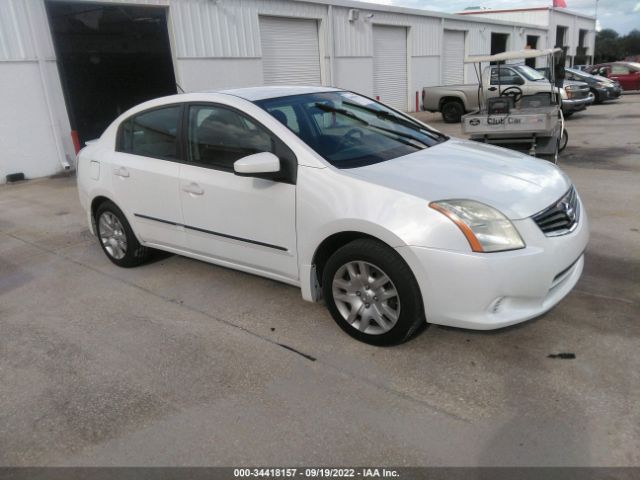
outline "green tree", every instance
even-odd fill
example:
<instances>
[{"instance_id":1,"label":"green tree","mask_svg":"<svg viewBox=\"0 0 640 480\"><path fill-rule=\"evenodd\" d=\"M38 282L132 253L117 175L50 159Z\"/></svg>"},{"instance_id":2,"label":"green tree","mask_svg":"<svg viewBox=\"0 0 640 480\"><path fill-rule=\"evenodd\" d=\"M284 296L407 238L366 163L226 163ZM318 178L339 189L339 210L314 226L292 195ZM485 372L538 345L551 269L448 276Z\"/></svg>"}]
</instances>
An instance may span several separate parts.
<instances>
[{"instance_id":1,"label":"green tree","mask_svg":"<svg viewBox=\"0 0 640 480\"><path fill-rule=\"evenodd\" d=\"M634 29L625 36L620 38L622 58L629 56L640 55L640 30Z\"/></svg>"},{"instance_id":2,"label":"green tree","mask_svg":"<svg viewBox=\"0 0 640 480\"><path fill-rule=\"evenodd\" d=\"M604 29L596 34L595 56L595 63L599 63L620 60L621 58L621 40L618 33L614 30L610 29Z\"/></svg>"}]
</instances>

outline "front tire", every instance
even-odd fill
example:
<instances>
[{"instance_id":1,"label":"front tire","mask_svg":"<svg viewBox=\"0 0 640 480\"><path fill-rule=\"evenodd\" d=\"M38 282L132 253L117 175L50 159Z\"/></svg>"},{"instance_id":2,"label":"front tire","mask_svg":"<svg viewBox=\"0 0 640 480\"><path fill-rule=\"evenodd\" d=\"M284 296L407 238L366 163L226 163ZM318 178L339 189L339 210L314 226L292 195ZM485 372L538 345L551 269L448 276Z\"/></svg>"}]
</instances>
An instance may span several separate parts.
<instances>
[{"instance_id":1,"label":"front tire","mask_svg":"<svg viewBox=\"0 0 640 480\"><path fill-rule=\"evenodd\" d=\"M326 263L323 273L323 291L327 308L338 325L351 336L365 343L381 346L395 345L407 341L426 323L425 315L420 291L412 271L397 252L381 242L370 239L360 239L349 243L335 252Z\"/></svg>"},{"instance_id":2,"label":"front tire","mask_svg":"<svg viewBox=\"0 0 640 480\"><path fill-rule=\"evenodd\" d=\"M95 215L97 237L104 252L111 262L121 267L128 268L138 266L146 261L150 252L148 248L141 245L135 236L123 212L113 203L107 200L97 208Z\"/></svg>"}]
</instances>

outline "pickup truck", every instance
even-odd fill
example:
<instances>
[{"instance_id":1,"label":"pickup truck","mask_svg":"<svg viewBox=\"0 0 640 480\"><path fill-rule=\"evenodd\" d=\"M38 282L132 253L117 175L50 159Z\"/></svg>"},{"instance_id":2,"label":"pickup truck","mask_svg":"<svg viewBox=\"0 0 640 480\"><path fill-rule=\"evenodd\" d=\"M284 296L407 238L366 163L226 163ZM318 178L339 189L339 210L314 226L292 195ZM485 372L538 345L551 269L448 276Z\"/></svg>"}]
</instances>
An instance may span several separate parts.
<instances>
[{"instance_id":1,"label":"pickup truck","mask_svg":"<svg viewBox=\"0 0 640 480\"><path fill-rule=\"evenodd\" d=\"M463 114L479 109L478 92L478 84L466 84L431 87L425 87L422 93L423 109L432 112L441 112L443 119L446 123L459 123ZM498 96L500 91L512 86L517 86L522 90L524 95L533 95L537 93L550 91L549 81L539 72L532 68L525 65L493 65L486 67L483 71L483 82L485 98ZM564 80L564 85L560 90L562 101L562 110L565 117L585 108L594 101L594 97L590 93L587 83Z\"/></svg>"}]
</instances>

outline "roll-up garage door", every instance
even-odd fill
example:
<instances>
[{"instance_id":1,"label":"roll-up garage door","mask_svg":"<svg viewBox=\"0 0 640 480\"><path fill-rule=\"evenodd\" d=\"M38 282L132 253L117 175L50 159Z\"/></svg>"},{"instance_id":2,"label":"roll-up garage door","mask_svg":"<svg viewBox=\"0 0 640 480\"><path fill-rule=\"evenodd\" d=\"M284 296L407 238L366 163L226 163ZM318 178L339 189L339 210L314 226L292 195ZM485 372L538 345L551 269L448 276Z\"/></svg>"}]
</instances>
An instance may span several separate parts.
<instances>
[{"instance_id":1,"label":"roll-up garage door","mask_svg":"<svg viewBox=\"0 0 640 480\"><path fill-rule=\"evenodd\" d=\"M374 52L374 95L380 97L380 101L402 111L407 111L408 84L407 75L407 33L405 27L373 26Z\"/></svg>"},{"instance_id":2,"label":"roll-up garage door","mask_svg":"<svg viewBox=\"0 0 640 480\"><path fill-rule=\"evenodd\" d=\"M318 41L318 26L316 20L297 19L260 16L260 32L262 51L264 85L321 85L319 42Z\"/></svg>"},{"instance_id":3,"label":"roll-up garage door","mask_svg":"<svg viewBox=\"0 0 640 480\"><path fill-rule=\"evenodd\" d=\"M443 82L445 85L464 84L464 67L465 45L465 33L461 31L445 30L444 33Z\"/></svg>"}]
</instances>

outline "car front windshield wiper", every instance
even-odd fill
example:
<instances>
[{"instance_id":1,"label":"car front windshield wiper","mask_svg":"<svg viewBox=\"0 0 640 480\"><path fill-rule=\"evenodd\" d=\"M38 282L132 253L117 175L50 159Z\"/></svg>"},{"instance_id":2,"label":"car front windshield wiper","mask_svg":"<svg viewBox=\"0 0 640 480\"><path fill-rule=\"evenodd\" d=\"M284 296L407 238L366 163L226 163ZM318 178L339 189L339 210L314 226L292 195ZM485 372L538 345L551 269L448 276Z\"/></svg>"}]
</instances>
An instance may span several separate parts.
<instances>
[{"instance_id":1,"label":"car front windshield wiper","mask_svg":"<svg viewBox=\"0 0 640 480\"><path fill-rule=\"evenodd\" d=\"M426 148L430 147L427 144L411 135L399 132L372 124L353 113L345 109L341 109L329 106L320 102L315 103L315 107L326 112L333 113L337 113L357 121L364 125L401 138L395 138L393 139L399 142L414 147L416 147L415 143L418 143ZM390 137L390 135L383 133L384 136ZM409 139L411 141L403 140L403 138Z\"/></svg>"},{"instance_id":2,"label":"car front windshield wiper","mask_svg":"<svg viewBox=\"0 0 640 480\"><path fill-rule=\"evenodd\" d=\"M343 101L343 104L348 105L351 107L365 111L374 114L378 118L398 123L411 129L423 133L432 134L443 139L448 139L448 136L436 130L424 127L415 123L397 116L389 112L379 110L354 103L353 102Z\"/></svg>"}]
</instances>

